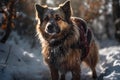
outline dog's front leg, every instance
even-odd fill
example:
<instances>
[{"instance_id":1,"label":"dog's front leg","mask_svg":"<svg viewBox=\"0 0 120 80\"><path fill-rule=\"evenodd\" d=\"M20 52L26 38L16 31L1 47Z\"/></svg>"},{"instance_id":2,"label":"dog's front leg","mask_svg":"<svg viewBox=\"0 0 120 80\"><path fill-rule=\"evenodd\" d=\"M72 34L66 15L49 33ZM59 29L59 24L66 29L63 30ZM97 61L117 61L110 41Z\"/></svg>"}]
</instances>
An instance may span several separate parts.
<instances>
[{"instance_id":1,"label":"dog's front leg","mask_svg":"<svg viewBox=\"0 0 120 80\"><path fill-rule=\"evenodd\" d=\"M52 80L58 80L59 78L58 70L52 65L49 65L50 70L51 74L51 76Z\"/></svg>"},{"instance_id":2,"label":"dog's front leg","mask_svg":"<svg viewBox=\"0 0 120 80\"><path fill-rule=\"evenodd\" d=\"M72 69L72 80L80 80L80 74L81 68L80 70L80 65L76 65L76 67L74 67L73 71Z\"/></svg>"}]
</instances>

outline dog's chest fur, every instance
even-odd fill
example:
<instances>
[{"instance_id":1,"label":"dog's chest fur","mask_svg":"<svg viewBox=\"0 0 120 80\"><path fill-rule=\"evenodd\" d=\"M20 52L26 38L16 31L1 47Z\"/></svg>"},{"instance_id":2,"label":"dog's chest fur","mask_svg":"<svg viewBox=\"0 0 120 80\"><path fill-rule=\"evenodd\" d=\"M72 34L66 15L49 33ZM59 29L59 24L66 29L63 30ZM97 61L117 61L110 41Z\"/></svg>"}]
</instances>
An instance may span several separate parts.
<instances>
[{"instance_id":1,"label":"dog's chest fur","mask_svg":"<svg viewBox=\"0 0 120 80\"><path fill-rule=\"evenodd\" d=\"M80 65L80 50L76 49L77 50L69 48L67 46L67 48L63 45L58 45L60 46L52 47L49 49L49 56L48 54L49 58L48 56L49 65L50 64L54 65L56 69L57 69L62 73L64 73L72 69L75 65L79 63Z\"/></svg>"},{"instance_id":2,"label":"dog's chest fur","mask_svg":"<svg viewBox=\"0 0 120 80\"><path fill-rule=\"evenodd\" d=\"M66 62L61 59L66 57L64 56L66 56L68 52L67 48L65 49L66 48L62 46L64 45L60 45L53 48L50 48L49 50L50 64L56 65L54 66L57 68L58 68L62 65L60 64L63 64L64 62Z\"/></svg>"}]
</instances>

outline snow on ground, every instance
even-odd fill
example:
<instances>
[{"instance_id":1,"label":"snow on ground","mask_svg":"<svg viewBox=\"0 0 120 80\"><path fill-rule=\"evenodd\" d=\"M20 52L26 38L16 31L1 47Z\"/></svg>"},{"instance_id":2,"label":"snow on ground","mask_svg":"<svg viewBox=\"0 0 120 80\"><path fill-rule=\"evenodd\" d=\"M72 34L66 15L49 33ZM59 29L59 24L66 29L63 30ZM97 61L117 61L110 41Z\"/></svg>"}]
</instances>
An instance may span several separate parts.
<instances>
[{"instance_id":1,"label":"snow on ground","mask_svg":"<svg viewBox=\"0 0 120 80\"><path fill-rule=\"evenodd\" d=\"M30 53L22 49L15 45L6 45L1 47L10 47L11 49L9 53L10 53L8 60L6 58L6 57L4 56L1 56L0 54L1 60L0 58L1 61L0 62L3 62L1 63L0 64L0 80L45 80L46 77L42 76L44 75L49 75L47 67L44 65L43 64L42 58L41 60L40 58L42 57L36 56L32 53ZM3 58L3 59L1 58L3 57L5 57L5 58ZM1 48L0 51L2 51ZM8 61L6 62L6 59ZM7 53L2 53L5 54ZM1 43L0 45L2 45Z\"/></svg>"},{"instance_id":2,"label":"snow on ground","mask_svg":"<svg viewBox=\"0 0 120 80\"><path fill-rule=\"evenodd\" d=\"M48 68L43 62L42 57L40 51L40 46L38 46L34 48L30 49L30 43L26 41L28 40L23 40L16 36L16 34L13 35L17 37L14 39L15 38L13 38L6 43L3 47L11 47L11 51L8 59L6 63L5 64L3 63L1 64L0 62L0 80L50 80L50 73ZM99 53L100 57L99 58L99 62L96 69L97 71L98 76L98 80L120 80L120 44L118 43L114 40L105 40L100 42L99 41L100 48ZM82 65L82 76L82 80L92 80L91 77L91 72L87 67L83 67L85 65ZM70 80L71 76L71 74L68 74L67 76L67 80ZM18 41L17 46L14 41L15 40L19 40L19 43ZM0 45L2 45L1 43ZM1 52L0 54L2 54Z\"/></svg>"},{"instance_id":3,"label":"snow on ground","mask_svg":"<svg viewBox=\"0 0 120 80\"><path fill-rule=\"evenodd\" d=\"M118 46L113 46L101 49L100 52L100 60L99 65L101 65L102 70L101 70L99 78L100 78L100 80L104 79L105 80L120 80L120 45Z\"/></svg>"},{"instance_id":4,"label":"snow on ground","mask_svg":"<svg viewBox=\"0 0 120 80\"><path fill-rule=\"evenodd\" d=\"M99 57L99 62L96 69L97 71L98 76L98 80L120 80L120 44L114 40L105 40L99 43L100 44ZM82 75L83 79L84 80L92 80L89 75L91 75L91 73L89 69L87 71L86 67L85 70L83 67L83 77ZM87 72L87 76L86 74Z\"/></svg>"}]
</instances>

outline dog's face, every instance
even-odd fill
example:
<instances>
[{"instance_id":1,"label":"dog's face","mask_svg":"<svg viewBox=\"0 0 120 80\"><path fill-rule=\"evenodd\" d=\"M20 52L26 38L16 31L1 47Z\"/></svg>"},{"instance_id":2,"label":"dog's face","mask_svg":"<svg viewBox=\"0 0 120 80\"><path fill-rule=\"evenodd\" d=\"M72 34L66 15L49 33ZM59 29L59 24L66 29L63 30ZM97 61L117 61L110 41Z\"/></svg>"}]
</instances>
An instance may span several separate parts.
<instances>
[{"instance_id":1,"label":"dog's face","mask_svg":"<svg viewBox=\"0 0 120 80\"><path fill-rule=\"evenodd\" d=\"M67 30L68 32L70 27L69 21L70 23L71 12L70 1L68 1L63 4L59 5L59 7L52 8L48 7L44 7L39 5L36 5L36 10L38 15L37 15L40 21L40 28L39 26L40 31L45 38L47 39L60 38L60 36L63 36L65 32L66 34Z\"/></svg>"}]
</instances>

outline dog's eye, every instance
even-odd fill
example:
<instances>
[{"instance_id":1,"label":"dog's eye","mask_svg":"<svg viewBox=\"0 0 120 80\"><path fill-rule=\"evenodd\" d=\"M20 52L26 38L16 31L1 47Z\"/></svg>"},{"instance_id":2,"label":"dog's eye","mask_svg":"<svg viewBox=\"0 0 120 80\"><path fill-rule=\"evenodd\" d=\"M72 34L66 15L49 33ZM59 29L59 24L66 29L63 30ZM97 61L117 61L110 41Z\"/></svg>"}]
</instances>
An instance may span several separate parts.
<instances>
[{"instance_id":1,"label":"dog's eye","mask_svg":"<svg viewBox=\"0 0 120 80\"><path fill-rule=\"evenodd\" d=\"M47 16L43 19L46 21L50 20L49 19L49 17Z\"/></svg>"},{"instance_id":2,"label":"dog's eye","mask_svg":"<svg viewBox=\"0 0 120 80\"><path fill-rule=\"evenodd\" d=\"M55 20L58 21L62 19L58 16L56 16Z\"/></svg>"}]
</instances>

